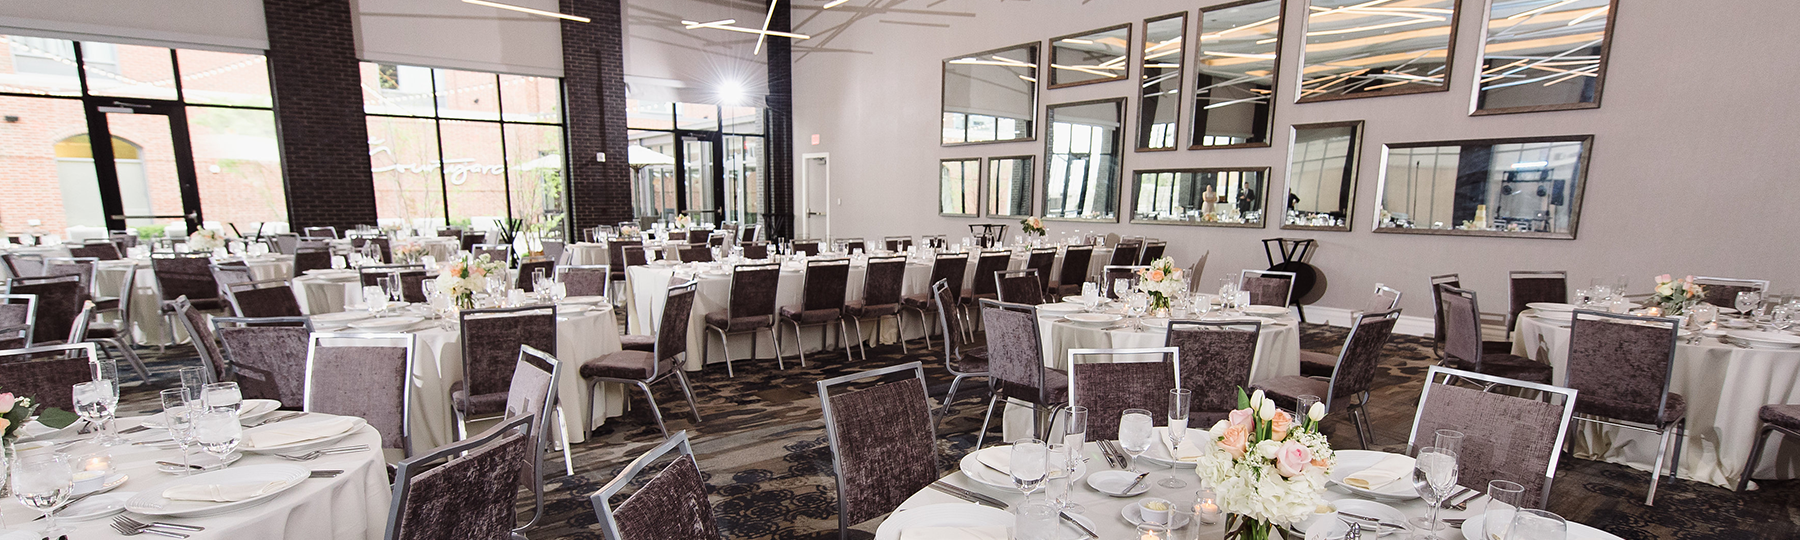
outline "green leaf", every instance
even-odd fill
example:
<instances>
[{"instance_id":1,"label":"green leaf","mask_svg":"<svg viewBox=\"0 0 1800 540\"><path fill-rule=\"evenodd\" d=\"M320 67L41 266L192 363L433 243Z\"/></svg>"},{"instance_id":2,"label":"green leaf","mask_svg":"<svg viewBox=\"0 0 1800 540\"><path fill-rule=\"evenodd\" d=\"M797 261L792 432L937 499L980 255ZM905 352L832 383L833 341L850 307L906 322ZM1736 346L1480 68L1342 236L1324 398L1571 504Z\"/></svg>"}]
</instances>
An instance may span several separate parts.
<instances>
[{"instance_id":1,"label":"green leaf","mask_svg":"<svg viewBox=\"0 0 1800 540\"><path fill-rule=\"evenodd\" d=\"M69 426L81 418L75 413L57 408L51 407L42 410L39 415L38 422L51 428L60 429Z\"/></svg>"},{"instance_id":2,"label":"green leaf","mask_svg":"<svg viewBox=\"0 0 1800 540\"><path fill-rule=\"evenodd\" d=\"M1237 408L1242 409L1249 408L1250 405L1248 396L1243 387L1239 386L1237 390Z\"/></svg>"}]
</instances>

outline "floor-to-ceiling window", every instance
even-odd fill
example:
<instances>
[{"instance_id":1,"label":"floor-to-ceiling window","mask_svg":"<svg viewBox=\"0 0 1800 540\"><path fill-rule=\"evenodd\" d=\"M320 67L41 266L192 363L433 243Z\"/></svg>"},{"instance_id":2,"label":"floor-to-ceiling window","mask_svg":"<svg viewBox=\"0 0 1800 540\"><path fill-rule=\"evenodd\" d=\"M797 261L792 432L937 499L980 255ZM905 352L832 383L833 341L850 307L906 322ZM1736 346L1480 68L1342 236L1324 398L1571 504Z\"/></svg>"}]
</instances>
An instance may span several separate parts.
<instances>
[{"instance_id":1,"label":"floor-to-ceiling window","mask_svg":"<svg viewBox=\"0 0 1800 540\"><path fill-rule=\"evenodd\" d=\"M8 231L63 235L73 228L136 228L156 233L170 226L183 231L191 220L252 235L263 222L286 222L286 209L266 61L262 55L21 36L0 36L0 151L0 225ZM104 129L110 144L96 156L93 129ZM117 206L109 211L101 201L116 196Z\"/></svg>"},{"instance_id":2,"label":"floor-to-ceiling window","mask_svg":"<svg viewBox=\"0 0 1800 540\"><path fill-rule=\"evenodd\" d=\"M565 150L559 79L364 62L361 69L379 221L384 226L431 228L452 225L493 230L506 218L522 220L526 229L557 237L565 228Z\"/></svg>"},{"instance_id":3,"label":"floor-to-ceiling window","mask_svg":"<svg viewBox=\"0 0 1800 540\"><path fill-rule=\"evenodd\" d=\"M703 222L733 221L743 223L759 223L764 209L766 150L761 108L630 99L627 106L634 213L640 219L662 220L682 213Z\"/></svg>"}]
</instances>

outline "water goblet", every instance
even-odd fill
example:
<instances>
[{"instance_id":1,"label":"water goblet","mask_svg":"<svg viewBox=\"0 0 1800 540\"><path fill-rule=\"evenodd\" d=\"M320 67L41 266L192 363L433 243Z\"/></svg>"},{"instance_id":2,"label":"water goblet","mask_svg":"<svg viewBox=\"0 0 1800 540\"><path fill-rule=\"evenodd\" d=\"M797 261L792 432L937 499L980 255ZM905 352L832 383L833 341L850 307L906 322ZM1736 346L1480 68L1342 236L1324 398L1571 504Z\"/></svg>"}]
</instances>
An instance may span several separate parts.
<instances>
[{"instance_id":1,"label":"water goblet","mask_svg":"<svg viewBox=\"0 0 1800 540\"><path fill-rule=\"evenodd\" d=\"M1042 441L1034 439L1023 439L1014 442L1010 449L1010 474L1016 487L1029 499L1032 493L1043 487L1048 474L1048 446Z\"/></svg>"},{"instance_id":2,"label":"water goblet","mask_svg":"<svg viewBox=\"0 0 1800 540\"><path fill-rule=\"evenodd\" d=\"M188 448L194 442L193 419L196 407L196 403L189 400L184 390L179 388L162 390L159 394L164 410L164 426L180 450L183 467L182 474L189 474L192 469L189 465Z\"/></svg>"},{"instance_id":3,"label":"water goblet","mask_svg":"<svg viewBox=\"0 0 1800 540\"><path fill-rule=\"evenodd\" d=\"M1121 299L1125 298L1131 288L1130 280L1126 278L1118 278L1113 281L1109 296L1114 299Z\"/></svg>"},{"instance_id":4,"label":"water goblet","mask_svg":"<svg viewBox=\"0 0 1800 540\"><path fill-rule=\"evenodd\" d=\"M1432 446L1447 450L1454 455L1460 455L1462 443L1465 437L1463 433L1457 430L1445 429L1439 429L1434 431L1434 442Z\"/></svg>"},{"instance_id":5,"label":"water goblet","mask_svg":"<svg viewBox=\"0 0 1800 540\"><path fill-rule=\"evenodd\" d=\"M1429 506L1429 516L1425 518L1414 518L1413 523L1418 526L1417 538L1435 538L1435 532L1444 528L1439 519L1438 513L1443 501L1455 487L1458 473L1456 454L1446 449L1431 447L1427 447L1420 450L1415 459L1415 467L1412 479L1412 484Z\"/></svg>"},{"instance_id":6,"label":"water goblet","mask_svg":"<svg viewBox=\"0 0 1800 540\"><path fill-rule=\"evenodd\" d=\"M1119 429L1119 445L1129 454L1131 470L1136 471L1138 459L1149 447L1155 440L1153 416L1148 410L1140 409L1127 409L1122 413Z\"/></svg>"},{"instance_id":7,"label":"water goblet","mask_svg":"<svg viewBox=\"0 0 1800 540\"><path fill-rule=\"evenodd\" d=\"M394 304L400 304L405 302L404 298L404 281L399 272L393 272L389 279L384 285L384 290L390 302Z\"/></svg>"},{"instance_id":8,"label":"water goblet","mask_svg":"<svg viewBox=\"0 0 1800 540\"><path fill-rule=\"evenodd\" d=\"M202 390L202 402L207 411L225 410L235 414L240 410L242 401L241 392L237 382L227 382L208 383Z\"/></svg>"},{"instance_id":9,"label":"water goblet","mask_svg":"<svg viewBox=\"0 0 1800 540\"><path fill-rule=\"evenodd\" d=\"M1174 472L1179 458L1177 451L1186 435L1192 396L1192 391L1184 388L1169 389L1168 400L1169 407L1168 412L1167 434L1170 452L1170 474L1158 483L1162 487L1173 489L1179 489L1187 487L1187 483L1179 479Z\"/></svg>"},{"instance_id":10,"label":"water goblet","mask_svg":"<svg viewBox=\"0 0 1800 540\"><path fill-rule=\"evenodd\" d=\"M1770 325L1778 331L1786 331L1794 325L1796 317L1795 309L1791 306L1787 305L1778 305L1770 309Z\"/></svg>"},{"instance_id":11,"label":"water goblet","mask_svg":"<svg viewBox=\"0 0 1800 540\"><path fill-rule=\"evenodd\" d=\"M113 421L116 416L120 396L118 363L114 360L105 358L96 358L91 363L95 383L101 383L99 396L103 403L104 409L99 425L101 432L96 441L105 446L112 446L121 444L125 441L118 436Z\"/></svg>"},{"instance_id":12,"label":"water goblet","mask_svg":"<svg viewBox=\"0 0 1800 540\"><path fill-rule=\"evenodd\" d=\"M1756 316L1756 311L1760 310L1762 303L1762 293L1759 291L1751 290L1747 291L1738 292L1735 298L1735 306L1739 313L1739 316L1753 320Z\"/></svg>"},{"instance_id":13,"label":"water goblet","mask_svg":"<svg viewBox=\"0 0 1800 540\"><path fill-rule=\"evenodd\" d=\"M104 398L104 394L109 391L103 381L90 381L73 385L72 390L74 407L79 416L87 423L94 426L100 426L110 411Z\"/></svg>"},{"instance_id":14,"label":"water goblet","mask_svg":"<svg viewBox=\"0 0 1800 540\"><path fill-rule=\"evenodd\" d=\"M13 494L22 504L45 515L46 527L43 533L48 536L60 536L69 532L57 525L54 510L65 502L74 488L70 456L60 453L41 453L12 460L10 477Z\"/></svg>"},{"instance_id":15,"label":"water goblet","mask_svg":"<svg viewBox=\"0 0 1800 540\"><path fill-rule=\"evenodd\" d=\"M235 412L227 410L209 410L200 413L194 421L195 438L204 452L219 459L222 464L237 449L242 437L242 427Z\"/></svg>"}]
</instances>

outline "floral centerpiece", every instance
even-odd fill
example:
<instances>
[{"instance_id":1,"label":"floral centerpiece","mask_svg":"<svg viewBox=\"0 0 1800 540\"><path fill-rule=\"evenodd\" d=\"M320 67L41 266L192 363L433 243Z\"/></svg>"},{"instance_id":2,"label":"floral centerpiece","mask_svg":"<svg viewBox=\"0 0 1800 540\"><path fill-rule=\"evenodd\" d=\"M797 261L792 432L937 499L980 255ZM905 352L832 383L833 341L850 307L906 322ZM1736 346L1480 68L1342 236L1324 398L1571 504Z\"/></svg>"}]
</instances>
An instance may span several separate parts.
<instances>
[{"instance_id":1,"label":"floral centerpiece","mask_svg":"<svg viewBox=\"0 0 1800 540\"><path fill-rule=\"evenodd\" d=\"M1169 309L1171 299L1181 291L1185 291L1188 287L1183 270L1176 267L1172 258L1162 257L1151 262L1148 268L1136 271L1139 277L1136 289L1149 294L1151 303L1149 307L1150 311L1165 311Z\"/></svg>"},{"instance_id":2,"label":"floral centerpiece","mask_svg":"<svg viewBox=\"0 0 1800 540\"><path fill-rule=\"evenodd\" d=\"M1266 540L1274 528L1301 521L1314 513L1336 460L1327 439L1318 429L1319 422L1325 415L1323 404L1315 402L1301 419L1281 410L1259 390L1246 397L1241 387L1238 392L1238 408L1210 429L1215 448L1197 459L1196 474L1217 492L1220 508L1229 514L1226 537L1244 540Z\"/></svg>"},{"instance_id":3,"label":"floral centerpiece","mask_svg":"<svg viewBox=\"0 0 1800 540\"><path fill-rule=\"evenodd\" d=\"M494 261L486 254L474 258L466 253L462 256L446 265L435 280L437 290L450 297L458 309L470 309L474 307L474 293L485 292L487 288L487 277L492 276L504 276L507 263Z\"/></svg>"},{"instance_id":4,"label":"floral centerpiece","mask_svg":"<svg viewBox=\"0 0 1800 540\"><path fill-rule=\"evenodd\" d=\"M1025 234L1032 235L1043 236L1047 235L1047 230L1039 217L1033 216L1021 220L1022 230Z\"/></svg>"},{"instance_id":5,"label":"floral centerpiece","mask_svg":"<svg viewBox=\"0 0 1800 540\"><path fill-rule=\"evenodd\" d=\"M392 254L397 263L410 264L417 264L422 260L423 256L427 254L427 249L421 241L409 238L398 241L393 248Z\"/></svg>"},{"instance_id":6,"label":"floral centerpiece","mask_svg":"<svg viewBox=\"0 0 1800 540\"><path fill-rule=\"evenodd\" d=\"M35 399L27 396L18 396L9 392L0 394L0 437L9 442L17 439L20 435L19 431L38 411L38 404ZM37 420L48 427L59 429L70 425L80 417L76 414L56 408L43 409Z\"/></svg>"},{"instance_id":7,"label":"floral centerpiece","mask_svg":"<svg viewBox=\"0 0 1800 540\"><path fill-rule=\"evenodd\" d=\"M1650 301L1660 307L1663 316L1675 316L1682 315L1685 310L1697 303L1703 298L1704 287L1694 283L1694 277L1690 275L1678 280L1674 279L1668 273L1655 277L1656 285Z\"/></svg>"},{"instance_id":8,"label":"floral centerpiece","mask_svg":"<svg viewBox=\"0 0 1800 540\"><path fill-rule=\"evenodd\" d=\"M678 229L689 229L692 225L692 220L687 214L678 214L674 220L674 226Z\"/></svg>"},{"instance_id":9,"label":"floral centerpiece","mask_svg":"<svg viewBox=\"0 0 1800 540\"><path fill-rule=\"evenodd\" d=\"M188 236L187 244L190 251L210 251L220 248L225 247L225 237L217 231L206 229L201 229Z\"/></svg>"}]
</instances>

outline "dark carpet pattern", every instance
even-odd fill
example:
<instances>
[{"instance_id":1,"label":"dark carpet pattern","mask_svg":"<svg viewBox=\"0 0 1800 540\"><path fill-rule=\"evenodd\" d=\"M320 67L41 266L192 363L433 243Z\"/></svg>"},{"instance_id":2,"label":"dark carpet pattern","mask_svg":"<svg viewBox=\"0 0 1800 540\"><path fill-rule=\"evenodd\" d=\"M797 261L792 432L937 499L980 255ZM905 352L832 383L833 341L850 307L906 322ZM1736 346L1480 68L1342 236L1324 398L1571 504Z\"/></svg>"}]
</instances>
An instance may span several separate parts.
<instances>
[{"instance_id":1,"label":"dark carpet pattern","mask_svg":"<svg viewBox=\"0 0 1800 540\"><path fill-rule=\"evenodd\" d=\"M834 376L912 361L923 361L932 396L941 398L952 377L944 370L941 348L903 356L896 345L872 349L869 361L849 361L835 352L813 354L805 368L792 361L784 371L772 360L736 362L741 374L728 378L722 368L689 375L705 421L695 425L677 388L667 383L654 388L670 430L688 430L722 531L731 539L803 539L836 537L836 490L814 383ZM1621 466L1571 458L1565 453L1554 485L1550 510L1631 540L1662 538L1687 539L1800 538L1800 481L1761 482L1764 489L1739 495L1713 486L1664 477L1654 509L1641 505L1650 475ZM601 539L589 498L629 462L661 440L640 394L633 394L633 412L610 420L575 450L576 475L549 479L547 515L529 535L533 538ZM1397 335L1384 355L1369 407L1376 449L1402 452L1426 371L1432 363L1429 339ZM974 443L987 397L982 380L966 381L951 415L939 424L940 470L949 472ZM153 382L126 388L125 414L154 412L157 389L176 386L175 367L197 364L191 348L172 348L153 363ZM1345 329L1306 324L1301 338L1304 349L1335 352ZM1323 427L1338 448L1355 448L1357 438L1345 414L1330 416ZM858 525L852 537L869 537L875 522ZM560 475L562 456L552 454L549 469ZM529 497L522 497L522 514L529 512ZM998 438L997 425L988 439Z\"/></svg>"}]
</instances>

